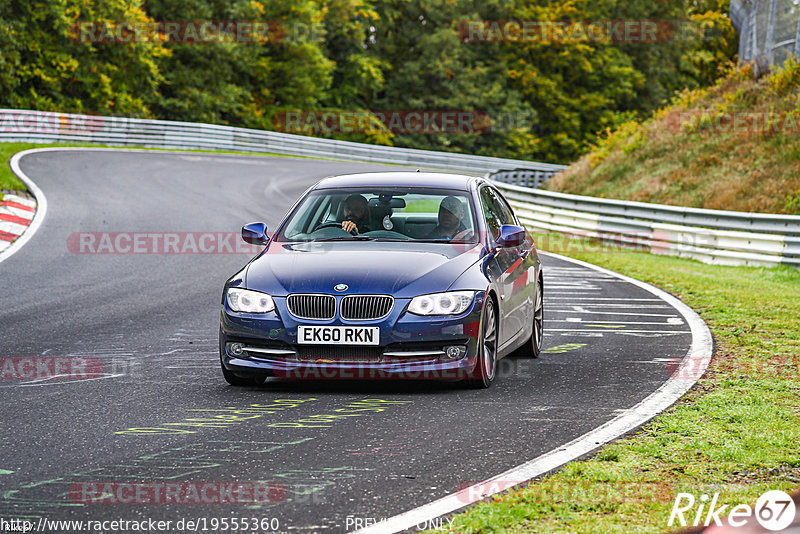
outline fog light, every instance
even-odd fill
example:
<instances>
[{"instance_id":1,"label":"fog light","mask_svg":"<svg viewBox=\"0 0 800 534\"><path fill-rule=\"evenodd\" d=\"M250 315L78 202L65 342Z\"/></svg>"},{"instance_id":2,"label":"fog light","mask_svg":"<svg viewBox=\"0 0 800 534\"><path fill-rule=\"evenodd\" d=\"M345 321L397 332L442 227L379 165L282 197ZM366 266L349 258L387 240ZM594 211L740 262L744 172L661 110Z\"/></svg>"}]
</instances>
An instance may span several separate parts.
<instances>
[{"instance_id":1,"label":"fog light","mask_svg":"<svg viewBox=\"0 0 800 534\"><path fill-rule=\"evenodd\" d=\"M445 351L447 358L454 360L461 358L466 351L464 347L456 346L450 346L446 347Z\"/></svg>"},{"instance_id":2,"label":"fog light","mask_svg":"<svg viewBox=\"0 0 800 534\"><path fill-rule=\"evenodd\" d=\"M242 343L231 343L228 345L229 353L233 356L240 356L244 353L243 349L244 347Z\"/></svg>"}]
</instances>

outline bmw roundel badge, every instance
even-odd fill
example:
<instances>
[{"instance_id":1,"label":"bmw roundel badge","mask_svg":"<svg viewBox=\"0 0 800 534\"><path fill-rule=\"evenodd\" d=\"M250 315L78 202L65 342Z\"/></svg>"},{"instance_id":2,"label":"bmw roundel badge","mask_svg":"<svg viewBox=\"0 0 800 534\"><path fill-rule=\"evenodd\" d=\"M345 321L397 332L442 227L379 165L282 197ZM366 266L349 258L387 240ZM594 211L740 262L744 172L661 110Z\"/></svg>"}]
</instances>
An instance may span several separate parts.
<instances>
[{"instance_id":1,"label":"bmw roundel badge","mask_svg":"<svg viewBox=\"0 0 800 534\"><path fill-rule=\"evenodd\" d=\"M334 286L335 291L340 292L346 291L347 290L349 286L345 284L336 284L338 285Z\"/></svg>"}]
</instances>

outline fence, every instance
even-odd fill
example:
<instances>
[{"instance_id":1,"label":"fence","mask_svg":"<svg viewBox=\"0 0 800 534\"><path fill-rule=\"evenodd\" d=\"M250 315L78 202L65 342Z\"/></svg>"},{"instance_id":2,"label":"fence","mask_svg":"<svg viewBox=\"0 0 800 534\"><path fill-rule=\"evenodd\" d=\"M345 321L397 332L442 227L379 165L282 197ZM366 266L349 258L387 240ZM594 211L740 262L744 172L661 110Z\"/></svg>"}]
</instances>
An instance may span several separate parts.
<instances>
[{"instance_id":1,"label":"fence","mask_svg":"<svg viewBox=\"0 0 800 534\"><path fill-rule=\"evenodd\" d=\"M692 258L709 263L735 265L773 266L779 264L788 264L800 268L800 216L748 213L690 208L572 195L528 188L501 182L496 182L523 222L531 229L572 234L639 247L645 247L654 252ZM495 174L489 173L486 178L493 179Z\"/></svg>"},{"instance_id":2,"label":"fence","mask_svg":"<svg viewBox=\"0 0 800 534\"><path fill-rule=\"evenodd\" d=\"M765 73L770 66L782 64L791 55L800 58L800 4L795 0L732 0L730 8L731 19L740 36L739 49L740 61L755 61L757 74Z\"/></svg>"},{"instance_id":3,"label":"fence","mask_svg":"<svg viewBox=\"0 0 800 534\"><path fill-rule=\"evenodd\" d=\"M61 142L79 142L100 143L112 146L142 146L151 148L241 151L318 157L368 162L397 164L481 174L504 168L527 167L549 176L561 170L565 166L509 159L382 146L243 128L206 124L153 120L0 109L0 141L44 143Z\"/></svg>"}]
</instances>

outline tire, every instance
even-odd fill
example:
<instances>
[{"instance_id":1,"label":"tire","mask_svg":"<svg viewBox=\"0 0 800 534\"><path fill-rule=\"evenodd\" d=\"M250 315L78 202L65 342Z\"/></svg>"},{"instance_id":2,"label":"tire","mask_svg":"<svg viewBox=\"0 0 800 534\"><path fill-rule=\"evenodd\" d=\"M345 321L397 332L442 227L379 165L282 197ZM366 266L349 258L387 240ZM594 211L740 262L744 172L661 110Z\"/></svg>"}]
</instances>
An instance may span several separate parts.
<instances>
[{"instance_id":1,"label":"tire","mask_svg":"<svg viewBox=\"0 0 800 534\"><path fill-rule=\"evenodd\" d=\"M495 378L497 366L497 320L494 302L487 294L481 321L481 333L478 348L479 353L474 378L466 380L466 385L471 388L478 389L484 389L489 387Z\"/></svg>"},{"instance_id":2,"label":"tire","mask_svg":"<svg viewBox=\"0 0 800 534\"><path fill-rule=\"evenodd\" d=\"M223 377L227 383L233 386L256 386L261 385L265 382L268 375L267 373L236 373L227 369L224 365L223 360L225 352L225 337L220 328L219 338L220 364Z\"/></svg>"},{"instance_id":3,"label":"tire","mask_svg":"<svg viewBox=\"0 0 800 534\"><path fill-rule=\"evenodd\" d=\"M544 317L543 294L543 286L541 278L536 282L536 292L532 330L532 334L530 338L519 350L519 354L524 357L533 358L538 358L541 354L543 339L543 321Z\"/></svg>"},{"instance_id":4,"label":"tire","mask_svg":"<svg viewBox=\"0 0 800 534\"><path fill-rule=\"evenodd\" d=\"M222 364L221 366L222 373L224 378L230 385L239 387L244 386L258 386L263 384L267 378L266 375L250 374L238 374L228 370Z\"/></svg>"}]
</instances>

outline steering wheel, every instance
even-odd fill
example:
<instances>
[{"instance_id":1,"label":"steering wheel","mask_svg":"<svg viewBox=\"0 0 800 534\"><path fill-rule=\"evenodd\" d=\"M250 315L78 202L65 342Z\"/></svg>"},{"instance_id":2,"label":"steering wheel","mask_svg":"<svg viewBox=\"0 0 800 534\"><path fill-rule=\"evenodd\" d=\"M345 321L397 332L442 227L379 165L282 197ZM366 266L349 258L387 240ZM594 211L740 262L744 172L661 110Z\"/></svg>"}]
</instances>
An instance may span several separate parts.
<instances>
[{"instance_id":1,"label":"steering wheel","mask_svg":"<svg viewBox=\"0 0 800 534\"><path fill-rule=\"evenodd\" d=\"M323 228L336 227L344 231L342 227L342 222L330 221L319 224L314 228L313 233ZM347 232L353 235L358 235L352 232ZM356 229L353 230L356 231Z\"/></svg>"}]
</instances>

